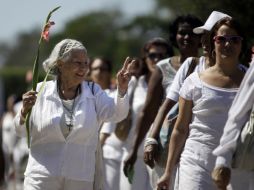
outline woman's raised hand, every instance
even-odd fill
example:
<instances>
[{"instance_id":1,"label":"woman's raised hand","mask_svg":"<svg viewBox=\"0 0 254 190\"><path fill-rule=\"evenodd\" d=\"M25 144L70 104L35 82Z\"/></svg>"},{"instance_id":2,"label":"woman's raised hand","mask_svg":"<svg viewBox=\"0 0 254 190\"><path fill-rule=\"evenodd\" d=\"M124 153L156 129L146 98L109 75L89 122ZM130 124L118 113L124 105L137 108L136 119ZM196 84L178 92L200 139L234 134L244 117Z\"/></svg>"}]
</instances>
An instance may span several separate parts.
<instances>
[{"instance_id":1,"label":"woman's raised hand","mask_svg":"<svg viewBox=\"0 0 254 190\"><path fill-rule=\"evenodd\" d=\"M135 68L135 61L137 61L129 57L128 56L125 60L124 64L122 68L117 74L117 81L118 89L120 94L123 95L127 92L128 86L129 80L130 82L131 75L131 71L134 66Z\"/></svg>"}]
</instances>

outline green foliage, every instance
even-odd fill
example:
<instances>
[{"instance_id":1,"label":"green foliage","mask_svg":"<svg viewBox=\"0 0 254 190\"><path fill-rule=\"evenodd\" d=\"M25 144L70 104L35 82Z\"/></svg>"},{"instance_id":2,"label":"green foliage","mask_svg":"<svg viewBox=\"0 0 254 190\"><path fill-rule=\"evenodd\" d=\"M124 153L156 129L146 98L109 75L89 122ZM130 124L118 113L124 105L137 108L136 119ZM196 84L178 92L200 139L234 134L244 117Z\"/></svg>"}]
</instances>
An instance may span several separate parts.
<instances>
[{"instance_id":1,"label":"green foliage","mask_svg":"<svg viewBox=\"0 0 254 190\"><path fill-rule=\"evenodd\" d=\"M250 47L254 42L254 35L253 37L254 29L254 24L253 20L254 16L254 12L252 9L254 6L254 0L215 0L211 1L201 0L194 0L190 1L186 0L157 0L157 8L158 10L162 8L168 10L168 12L172 13L176 16L182 14L191 13L196 15L205 21L213 10L221 11L228 14L234 18L235 18L241 23L243 28L246 33L247 39L245 39Z\"/></svg>"},{"instance_id":2,"label":"green foliage","mask_svg":"<svg viewBox=\"0 0 254 190\"><path fill-rule=\"evenodd\" d=\"M0 74L1 78L0 78L3 83L5 87L5 101L10 94L15 94L20 97L22 96L22 94L31 89L31 84L28 84L25 78L27 70L27 69L19 67L5 67L5 68L0 70ZM45 73L40 72L39 75L39 80L41 80L44 78L45 74Z\"/></svg>"}]
</instances>

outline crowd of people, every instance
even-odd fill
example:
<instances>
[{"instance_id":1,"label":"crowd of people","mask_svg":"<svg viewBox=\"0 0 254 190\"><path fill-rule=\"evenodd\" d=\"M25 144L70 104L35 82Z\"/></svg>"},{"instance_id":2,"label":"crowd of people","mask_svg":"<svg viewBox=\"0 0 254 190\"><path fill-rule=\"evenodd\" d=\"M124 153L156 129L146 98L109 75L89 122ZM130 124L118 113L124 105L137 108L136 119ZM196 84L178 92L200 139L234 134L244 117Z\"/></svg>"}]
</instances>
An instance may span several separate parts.
<instances>
[{"instance_id":1,"label":"crowd of people","mask_svg":"<svg viewBox=\"0 0 254 190\"><path fill-rule=\"evenodd\" d=\"M214 10L204 23L194 15L179 15L169 26L169 41L157 36L148 40L143 46L139 57L127 57L113 82L112 69L114 63L108 58L98 56L91 59L85 46L76 39L64 39L57 43L49 56L43 63L44 70L52 75L52 79L44 83L39 83L36 91L27 90L19 101L14 94L8 98L6 111L1 120L2 148L0 156L2 181L1 188L9 190L13 189L38 190L183 190L216 190L236 190L241 189L254 190L254 162L249 161L243 166L235 159L237 147L247 133L249 143L243 143L244 151L240 154L241 161L248 156L254 160L254 107L254 64L241 62L247 50L246 38L239 22L229 15ZM30 129L30 149L28 150L26 142L26 117L32 111L28 121ZM247 122L249 131L243 130ZM162 145L162 137L166 145ZM170 117L174 111L174 118Z\"/></svg>"}]
</instances>

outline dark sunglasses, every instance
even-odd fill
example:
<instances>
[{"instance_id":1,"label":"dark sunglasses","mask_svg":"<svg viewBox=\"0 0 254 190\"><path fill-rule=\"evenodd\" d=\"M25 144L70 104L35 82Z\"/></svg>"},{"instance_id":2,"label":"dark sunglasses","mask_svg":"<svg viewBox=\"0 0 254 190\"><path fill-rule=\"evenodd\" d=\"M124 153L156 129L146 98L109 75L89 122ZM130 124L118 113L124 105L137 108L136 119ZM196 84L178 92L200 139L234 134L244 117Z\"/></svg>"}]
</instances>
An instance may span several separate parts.
<instances>
[{"instance_id":1,"label":"dark sunglasses","mask_svg":"<svg viewBox=\"0 0 254 190\"><path fill-rule=\"evenodd\" d=\"M157 53L149 53L147 56L148 58L152 60L159 59L159 60L163 59L167 57L167 54Z\"/></svg>"},{"instance_id":2,"label":"dark sunglasses","mask_svg":"<svg viewBox=\"0 0 254 190\"><path fill-rule=\"evenodd\" d=\"M241 36L215 36L213 39L215 42L219 44L229 42L236 44L240 43L243 39Z\"/></svg>"}]
</instances>

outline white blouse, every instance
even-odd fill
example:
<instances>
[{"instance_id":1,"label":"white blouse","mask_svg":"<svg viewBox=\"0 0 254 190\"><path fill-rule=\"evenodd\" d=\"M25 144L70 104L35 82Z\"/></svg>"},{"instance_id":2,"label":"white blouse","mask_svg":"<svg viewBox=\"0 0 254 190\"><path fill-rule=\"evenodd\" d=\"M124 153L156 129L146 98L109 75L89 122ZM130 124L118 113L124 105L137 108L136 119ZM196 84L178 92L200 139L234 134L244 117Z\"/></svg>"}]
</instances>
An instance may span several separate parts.
<instances>
[{"instance_id":1,"label":"white blouse","mask_svg":"<svg viewBox=\"0 0 254 190\"><path fill-rule=\"evenodd\" d=\"M171 86L170 87L167 92L167 98L168 98L177 102L179 98L179 92L183 84L187 74L189 68L191 64L193 58L192 57L188 57L183 63L177 72ZM202 55L199 59L199 64L197 64L194 70L194 72L201 72L205 70L205 57L203 56Z\"/></svg>"},{"instance_id":2,"label":"white blouse","mask_svg":"<svg viewBox=\"0 0 254 190\"><path fill-rule=\"evenodd\" d=\"M81 95L74 109L74 125L73 129L65 139L60 128L60 122L63 112L63 107L57 91L56 81L48 81L40 95L38 95L37 100L32 110L30 121L31 145L28 163L25 174L27 176L61 176L68 179L94 182L96 148L97 148L99 129L99 123L106 121L113 121L117 122L123 119L127 116L129 107L128 98L127 94L124 98L120 98L117 93L114 99L109 97L98 85L94 84L94 96L87 82L83 82L81 85ZM25 125L19 125L20 117L20 113L19 111L15 119L15 126L16 132L20 135L25 134ZM39 90L40 85L38 85Z\"/></svg>"},{"instance_id":3,"label":"white blouse","mask_svg":"<svg viewBox=\"0 0 254 190\"><path fill-rule=\"evenodd\" d=\"M173 66L172 66L171 62L171 58L167 58L165 59L164 59L158 62L156 65L160 70L162 73L162 84L164 91L165 94L167 94L166 93L171 85L177 72ZM165 96L164 94L164 98Z\"/></svg>"}]
</instances>

